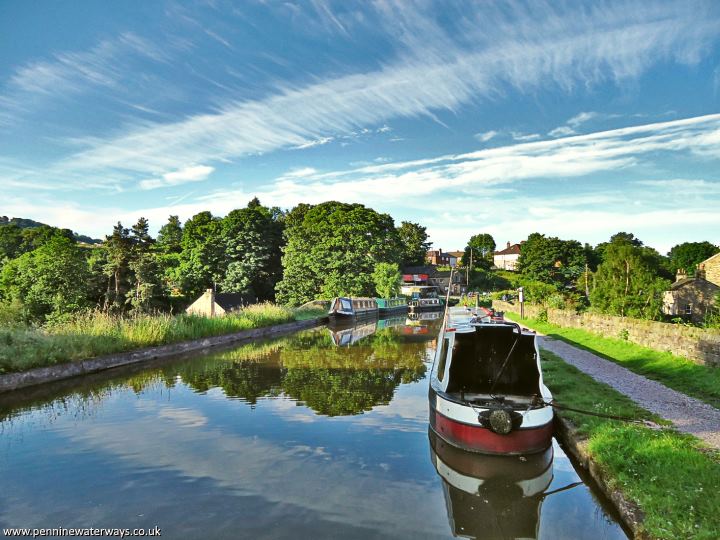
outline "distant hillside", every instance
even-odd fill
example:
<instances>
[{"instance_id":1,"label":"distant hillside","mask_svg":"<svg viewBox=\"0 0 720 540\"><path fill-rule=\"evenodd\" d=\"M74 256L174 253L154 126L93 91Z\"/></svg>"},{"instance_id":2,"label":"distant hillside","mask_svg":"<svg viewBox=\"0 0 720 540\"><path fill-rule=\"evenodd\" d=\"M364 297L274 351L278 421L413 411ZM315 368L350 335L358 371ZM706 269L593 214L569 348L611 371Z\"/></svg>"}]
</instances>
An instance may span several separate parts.
<instances>
[{"instance_id":1,"label":"distant hillside","mask_svg":"<svg viewBox=\"0 0 720 540\"><path fill-rule=\"evenodd\" d=\"M6 216L0 216L0 226L5 225L14 224L21 228L36 228L46 226L50 225L26 218L9 218ZM73 232L73 236L76 241L91 244L98 244L102 243L102 240L91 238L85 235L81 235Z\"/></svg>"}]
</instances>

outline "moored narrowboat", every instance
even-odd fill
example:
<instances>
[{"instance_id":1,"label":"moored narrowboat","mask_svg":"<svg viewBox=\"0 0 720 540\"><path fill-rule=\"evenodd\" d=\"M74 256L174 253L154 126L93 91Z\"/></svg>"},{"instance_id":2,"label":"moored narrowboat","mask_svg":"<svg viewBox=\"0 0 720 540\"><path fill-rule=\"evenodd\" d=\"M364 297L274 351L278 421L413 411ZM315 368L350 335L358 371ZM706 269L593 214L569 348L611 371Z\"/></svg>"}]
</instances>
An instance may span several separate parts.
<instances>
[{"instance_id":1,"label":"moored narrowboat","mask_svg":"<svg viewBox=\"0 0 720 540\"><path fill-rule=\"evenodd\" d=\"M516 323L500 319L492 313L464 308L447 309L441 330L430 380L430 426L437 435L447 442L464 450L490 454L523 454L544 451L551 443L553 424L552 395L544 384L540 364L540 356L535 334L522 328Z\"/></svg>"},{"instance_id":2,"label":"moored narrowboat","mask_svg":"<svg viewBox=\"0 0 720 540\"><path fill-rule=\"evenodd\" d=\"M393 298L375 298L378 306L379 313L382 314L393 312L398 312L407 310L408 306L408 300L404 297L397 297Z\"/></svg>"},{"instance_id":3,"label":"moored narrowboat","mask_svg":"<svg viewBox=\"0 0 720 540\"><path fill-rule=\"evenodd\" d=\"M378 306L375 298L361 297L336 297L331 303L328 314L331 319L347 319L378 316Z\"/></svg>"}]
</instances>

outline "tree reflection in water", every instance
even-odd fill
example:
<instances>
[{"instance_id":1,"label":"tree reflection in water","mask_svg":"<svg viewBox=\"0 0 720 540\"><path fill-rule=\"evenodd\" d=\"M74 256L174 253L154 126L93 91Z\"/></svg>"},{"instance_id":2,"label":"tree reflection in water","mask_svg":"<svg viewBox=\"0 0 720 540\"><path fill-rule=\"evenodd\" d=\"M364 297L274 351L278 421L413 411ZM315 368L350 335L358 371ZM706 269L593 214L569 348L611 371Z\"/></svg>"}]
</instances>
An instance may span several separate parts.
<instances>
[{"instance_id":1,"label":"tree reflection in water","mask_svg":"<svg viewBox=\"0 0 720 540\"><path fill-rule=\"evenodd\" d=\"M325 329L303 332L265 344L251 344L197 361L186 362L172 367L185 383L198 392L204 392L214 387L221 388L227 396L241 398L253 406L262 397L287 396L302 402L319 414L331 416L358 414L370 410L375 406L389 403L397 387L402 383L416 382L424 377L427 343L423 341L408 341L395 328L383 328L346 346L336 346L331 332Z\"/></svg>"}]
</instances>

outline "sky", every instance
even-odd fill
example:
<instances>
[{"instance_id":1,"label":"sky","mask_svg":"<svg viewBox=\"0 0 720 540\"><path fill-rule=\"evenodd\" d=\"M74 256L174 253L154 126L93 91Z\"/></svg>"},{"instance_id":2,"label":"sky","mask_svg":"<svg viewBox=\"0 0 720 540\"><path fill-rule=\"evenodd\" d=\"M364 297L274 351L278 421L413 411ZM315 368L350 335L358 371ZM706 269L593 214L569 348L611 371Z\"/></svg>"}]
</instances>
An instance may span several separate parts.
<instances>
[{"instance_id":1,"label":"sky","mask_svg":"<svg viewBox=\"0 0 720 540\"><path fill-rule=\"evenodd\" d=\"M720 240L720 2L582 1L432 2L417 1L210 1L36 2L0 1L0 215L29 218L102 239L120 219L127 227L144 215L155 231L174 213L184 220L203 210L222 216L257 196L264 205L286 207L329 200L360 203L392 215L396 222L411 221L425 225L435 248L462 250L471 234L491 233L499 246L520 241L534 232L596 244L626 230L663 253L683 241Z\"/></svg>"}]
</instances>

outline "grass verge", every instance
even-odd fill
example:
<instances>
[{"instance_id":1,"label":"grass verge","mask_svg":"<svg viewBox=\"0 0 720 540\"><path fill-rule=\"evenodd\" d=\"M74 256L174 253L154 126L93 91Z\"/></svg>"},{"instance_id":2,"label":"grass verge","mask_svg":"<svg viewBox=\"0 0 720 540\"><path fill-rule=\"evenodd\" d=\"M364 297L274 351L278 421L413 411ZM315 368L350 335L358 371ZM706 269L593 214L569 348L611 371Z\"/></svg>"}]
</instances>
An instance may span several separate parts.
<instances>
[{"instance_id":1,"label":"grass verge","mask_svg":"<svg viewBox=\"0 0 720 540\"><path fill-rule=\"evenodd\" d=\"M521 320L538 331L551 337L564 341L621 365L634 372L662 383L668 387L701 400L720 409L720 369L697 364L687 359L669 353L648 348L620 339L606 338L582 329L561 327L534 319L525 318ZM520 322L519 314L505 313L507 318Z\"/></svg>"},{"instance_id":2,"label":"grass verge","mask_svg":"<svg viewBox=\"0 0 720 540\"><path fill-rule=\"evenodd\" d=\"M603 470L611 488L621 491L628 500L636 503L644 514L643 529L651 537L661 539L716 539L720 530L720 514L717 510L717 487L720 483L720 453L705 448L698 439L669 429L653 430L643 426L563 411L555 412L575 425L578 435L587 438L587 448L592 458ZM574 407L610 414L658 421L653 415L607 385L596 381L548 351L542 350L542 364L545 381L559 403Z\"/></svg>"},{"instance_id":3,"label":"grass verge","mask_svg":"<svg viewBox=\"0 0 720 540\"><path fill-rule=\"evenodd\" d=\"M166 314L142 315L127 317L108 316L102 313L91 313L80 316L71 321L44 328L24 327L0 328L0 373L15 372L146 347L173 343L232 333L239 331L323 316L326 312L318 308L293 309L271 304L257 304L225 317L209 318L184 314L176 316Z\"/></svg>"}]
</instances>

